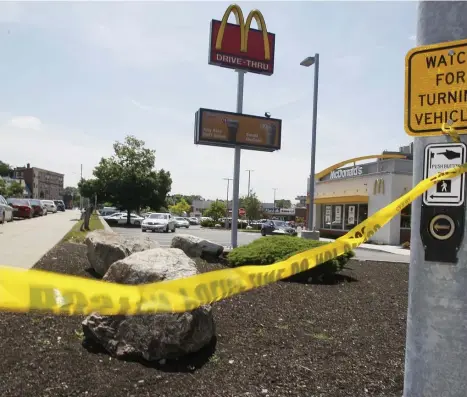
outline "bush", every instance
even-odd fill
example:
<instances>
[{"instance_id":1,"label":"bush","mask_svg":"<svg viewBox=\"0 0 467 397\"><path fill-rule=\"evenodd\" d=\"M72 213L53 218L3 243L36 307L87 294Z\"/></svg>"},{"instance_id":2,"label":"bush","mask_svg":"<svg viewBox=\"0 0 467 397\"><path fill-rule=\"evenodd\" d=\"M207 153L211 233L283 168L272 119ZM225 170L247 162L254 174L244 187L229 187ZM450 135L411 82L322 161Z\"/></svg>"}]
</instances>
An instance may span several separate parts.
<instances>
[{"instance_id":1,"label":"bush","mask_svg":"<svg viewBox=\"0 0 467 397\"><path fill-rule=\"evenodd\" d=\"M216 223L214 220L202 220L200 223L201 226L204 227L214 227Z\"/></svg>"},{"instance_id":2,"label":"bush","mask_svg":"<svg viewBox=\"0 0 467 397\"><path fill-rule=\"evenodd\" d=\"M328 242L323 242L303 239L298 237L286 236L270 236L260 238L247 245L236 248L229 253L227 258L230 265L234 267L246 265L269 265L286 259L294 255L307 250L329 244ZM345 265L355 254L351 251L295 276L294 279L322 279L342 270Z\"/></svg>"}]
</instances>

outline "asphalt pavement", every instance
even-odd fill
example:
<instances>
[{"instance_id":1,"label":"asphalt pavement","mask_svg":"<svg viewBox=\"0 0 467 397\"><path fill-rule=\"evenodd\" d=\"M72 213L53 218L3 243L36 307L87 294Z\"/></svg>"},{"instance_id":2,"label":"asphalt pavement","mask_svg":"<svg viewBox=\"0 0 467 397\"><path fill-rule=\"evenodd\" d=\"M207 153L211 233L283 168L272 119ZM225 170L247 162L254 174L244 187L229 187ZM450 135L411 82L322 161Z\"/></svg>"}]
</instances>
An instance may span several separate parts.
<instances>
[{"instance_id":1,"label":"asphalt pavement","mask_svg":"<svg viewBox=\"0 0 467 397\"><path fill-rule=\"evenodd\" d=\"M191 226L187 229L177 229L175 233L168 233L158 232L154 233L148 232L144 233L157 241L163 247L170 247L171 241L175 234L189 234L206 239L221 245L227 248L231 248L230 237L230 231L223 229L219 230L202 228L198 226ZM403 263L410 263L410 255L402 255L379 251L376 249L367 249L357 248L355 251L356 255L356 259L363 261L396 262ZM245 245L262 236L258 233L244 232L238 231L238 245ZM140 228L135 228L115 227L111 230L124 235L139 235L143 234Z\"/></svg>"},{"instance_id":2,"label":"asphalt pavement","mask_svg":"<svg viewBox=\"0 0 467 397\"><path fill-rule=\"evenodd\" d=\"M30 268L58 243L73 226L80 216L79 211L73 210L68 210L64 212L50 213L46 216L38 217L32 219L14 220L13 222L0 225L0 265L22 268Z\"/></svg>"}]
</instances>

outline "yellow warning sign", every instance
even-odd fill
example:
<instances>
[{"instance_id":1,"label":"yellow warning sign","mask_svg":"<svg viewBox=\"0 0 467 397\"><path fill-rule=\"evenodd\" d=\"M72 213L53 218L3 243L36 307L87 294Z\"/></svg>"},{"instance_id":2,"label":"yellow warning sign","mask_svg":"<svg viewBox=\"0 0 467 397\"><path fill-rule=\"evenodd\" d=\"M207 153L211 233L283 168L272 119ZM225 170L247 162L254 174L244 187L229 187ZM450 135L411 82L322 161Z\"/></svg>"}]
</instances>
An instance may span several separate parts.
<instances>
[{"instance_id":1,"label":"yellow warning sign","mask_svg":"<svg viewBox=\"0 0 467 397\"><path fill-rule=\"evenodd\" d=\"M460 134L467 134L467 40L461 40L414 48L409 51L406 57L405 98L405 129L408 134L414 136L436 136L443 135L442 128L444 123Z\"/></svg>"}]
</instances>

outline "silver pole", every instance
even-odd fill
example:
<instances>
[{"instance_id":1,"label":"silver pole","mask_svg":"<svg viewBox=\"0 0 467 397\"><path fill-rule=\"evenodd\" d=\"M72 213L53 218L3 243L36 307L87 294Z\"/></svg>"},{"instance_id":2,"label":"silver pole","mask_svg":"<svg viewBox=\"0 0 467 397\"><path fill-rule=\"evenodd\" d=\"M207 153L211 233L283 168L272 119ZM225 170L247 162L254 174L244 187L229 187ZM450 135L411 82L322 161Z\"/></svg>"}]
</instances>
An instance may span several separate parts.
<instances>
[{"instance_id":1,"label":"silver pole","mask_svg":"<svg viewBox=\"0 0 467 397\"><path fill-rule=\"evenodd\" d=\"M233 187L232 210L231 244L233 249L237 247L237 237L238 221L239 199L240 166L241 155L241 151L240 147L235 146L234 164ZM237 96L237 113L243 113L243 99L244 83L244 79L245 71L237 71L238 75Z\"/></svg>"},{"instance_id":2,"label":"silver pole","mask_svg":"<svg viewBox=\"0 0 467 397\"><path fill-rule=\"evenodd\" d=\"M229 178L224 178L222 179L227 180L227 187L226 204L226 218L224 224L225 222L225 228L228 229L229 222L228 217L229 219L229 210L228 206L229 196L229 187L230 181L233 179Z\"/></svg>"},{"instance_id":3,"label":"silver pole","mask_svg":"<svg viewBox=\"0 0 467 397\"><path fill-rule=\"evenodd\" d=\"M251 172L254 170L246 170L248 173L248 190L247 197L250 197L250 184Z\"/></svg>"},{"instance_id":4,"label":"silver pole","mask_svg":"<svg viewBox=\"0 0 467 397\"><path fill-rule=\"evenodd\" d=\"M275 211L276 207L275 202L276 204L276 192L277 188L273 188L274 194L273 210L273 218L275 215Z\"/></svg>"},{"instance_id":5,"label":"silver pole","mask_svg":"<svg viewBox=\"0 0 467 397\"><path fill-rule=\"evenodd\" d=\"M465 238L458 251L458 264L454 265L435 262L425 262L420 232L421 198L412 203L411 236L411 261L409 269L409 284L404 389L404 397L465 397L467 388L467 295L466 291L467 281L467 243ZM467 38L467 2L455 1L420 1L418 7L418 18L417 41L418 45L425 45ZM444 137L414 138L413 183L417 184L423 177L423 159L425 146L430 143L448 142ZM467 135L461 135L462 142L467 143Z\"/></svg>"},{"instance_id":6,"label":"silver pole","mask_svg":"<svg viewBox=\"0 0 467 397\"><path fill-rule=\"evenodd\" d=\"M82 210L83 206L83 198L81 192L80 193L80 211ZM83 179L83 166L81 163L81 182Z\"/></svg>"},{"instance_id":7,"label":"silver pole","mask_svg":"<svg viewBox=\"0 0 467 397\"><path fill-rule=\"evenodd\" d=\"M313 107L312 133L311 152L311 158L310 177L309 184L310 198L308 220L308 230L315 230L314 219L314 205L315 171L316 142L317 116L318 93L319 79L319 55L317 52L314 57L314 64L315 68L314 73L314 80Z\"/></svg>"}]
</instances>

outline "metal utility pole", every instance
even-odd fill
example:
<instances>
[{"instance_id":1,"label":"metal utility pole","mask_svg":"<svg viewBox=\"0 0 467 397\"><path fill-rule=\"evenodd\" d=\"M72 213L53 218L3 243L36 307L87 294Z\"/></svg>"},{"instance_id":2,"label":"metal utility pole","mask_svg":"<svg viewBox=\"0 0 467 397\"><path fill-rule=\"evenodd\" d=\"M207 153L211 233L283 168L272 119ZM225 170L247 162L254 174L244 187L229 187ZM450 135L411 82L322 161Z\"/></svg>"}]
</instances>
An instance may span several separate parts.
<instances>
[{"instance_id":1,"label":"metal utility pole","mask_svg":"<svg viewBox=\"0 0 467 397\"><path fill-rule=\"evenodd\" d=\"M458 263L452 264L425 260L424 246L421 239L421 215L422 201L419 197L412 205L411 234L411 261L409 271L409 283L404 388L404 397L465 397L467 392L467 242L465 235L457 253ZM419 1L418 9L417 45L421 46L467 38L467 2L457 1ZM428 144L453 142L448 137L414 137L413 182L414 186L423 178L423 165L425 148ZM460 135L462 142L467 143L467 135Z\"/></svg>"},{"instance_id":2,"label":"metal utility pole","mask_svg":"<svg viewBox=\"0 0 467 397\"><path fill-rule=\"evenodd\" d=\"M276 203L276 194L277 188L273 188L274 194L273 209L273 216L275 215Z\"/></svg>"},{"instance_id":3,"label":"metal utility pole","mask_svg":"<svg viewBox=\"0 0 467 397\"><path fill-rule=\"evenodd\" d=\"M240 166L241 152L241 148L237 146L235 147L234 162L233 187L232 210L231 244L233 249L237 247L237 235L238 223L239 201ZM243 111L243 103L244 81L245 71L237 70L238 75L237 94L237 108L236 110L240 115Z\"/></svg>"},{"instance_id":4,"label":"metal utility pole","mask_svg":"<svg viewBox=\"0 0 467 397\"><path fill-rule=\"evenodd\" d=\"M222 179L227 181L227 185L226 204L226 215L225 224L225 228L228 229L229 221L228 222L229 214L229 189L230 181L234 180L231 178L224 178Z\"/></svg>"},{"instance_id":5,"label":"metal utility pole","mask_svg":"<svg viewBox=\"0 0 467 397\"><path fill-rule=\"evenodd\" d=\"M317 113L319 78L319 54L317 53L312 57L308 57L299 64L306 67L315 66L314 75L313 100L313 111L312 130L311 153L311 158L310 177L309 184L310 198L308 218L308 231L312 231L312 233L302 233L303 237L317 240L319 237L319 232L315 230L314 219L314 201L315 179L316 146Z\"/></svg>"},{"instance_id":6,"label":"metal utility pole","mask_svg":"<svg viewBox=\"0 0 467 397\"><path fill-rule=\"evenodd\" d=\"M82 211L83 205L83 198L81 192L80 193L80 211ZM83 165L81 164L80 182L81 181L83 180Z\"/></svg>"},{"instance_id":7,"label":"metal utility pole","mask_svg":"<svg viewBox=\"0 0 467 397\"><path fill-rule=\"evenodd\" d=\"M253 170L249 169L245 171L248 172L248 190L247 197L251 196L250 195L250 184L251 172L255 171Z\"/></svg>"}]
</instances>

